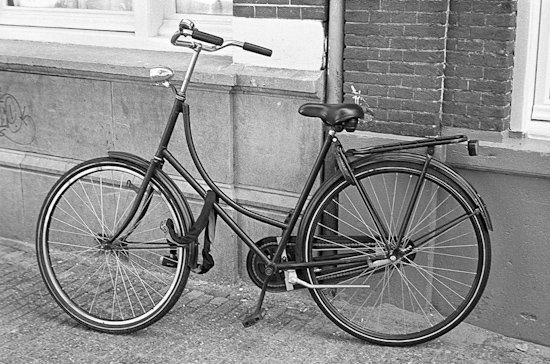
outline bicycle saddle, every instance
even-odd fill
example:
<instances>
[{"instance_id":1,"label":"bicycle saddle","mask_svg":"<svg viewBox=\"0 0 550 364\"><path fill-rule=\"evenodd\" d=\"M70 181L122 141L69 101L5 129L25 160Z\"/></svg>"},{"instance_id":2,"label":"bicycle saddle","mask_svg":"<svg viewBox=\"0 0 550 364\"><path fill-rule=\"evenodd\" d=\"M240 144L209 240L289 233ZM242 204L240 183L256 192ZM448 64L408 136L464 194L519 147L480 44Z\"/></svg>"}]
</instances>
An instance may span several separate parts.
<instances>
[{"instance_id":1,"label":"bicycle saddle","mask_svg":"<svg viewBox=\"0 0 550 364\"><path fill-rule=\"evenodd\" d=\"M310 117L319 117L328 125L332 126L344 123L349 120L353 119L364 118L364 112L360 105L354 104L332 104L310 103L306 103L300 107L298 112L302 115Z\"/></svg>"}]
</instances>

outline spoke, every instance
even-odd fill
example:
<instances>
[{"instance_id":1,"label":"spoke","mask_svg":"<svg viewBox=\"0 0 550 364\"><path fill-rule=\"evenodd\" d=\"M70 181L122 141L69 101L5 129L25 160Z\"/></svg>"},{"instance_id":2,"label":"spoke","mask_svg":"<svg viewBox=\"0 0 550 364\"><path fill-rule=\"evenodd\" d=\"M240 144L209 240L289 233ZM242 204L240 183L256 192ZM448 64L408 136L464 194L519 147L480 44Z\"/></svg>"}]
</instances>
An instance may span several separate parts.
<instances>
[{"instance_id":1,"label":"spoke","mask_svg":"<svg viewBox=\"0 0 550 364\"><path fill-rule=\"evenodd\" d=\"M91 247L80 245L62 242L54 241L49 241L48 244L52 244L71 247L82 249L85 249L85 251L93 250L97 250L97 247L95 246ZM69 252L63 251L63 253L67 253Z\"/></svg>"},{"instance_id":2,"label":"spoke","mask_svg":"<svg viewBox=\"0 0 550 364\"><path fill-rule=\"evenodd\" d=\"M410 175L408 177L407 186L404 192L401 204L400 209L396 222L399 223L400 220L401 222L403 212L405 208L405 204L407 200L407 196L409 195L409 191L411 187L413 177L414 176ZM397 180L399 175L400 174L396 173L396 189L397 187ZM395 196L397 194L394 194L394 198Z\"/></svg>"},{"instance_id":3,"label":"spoke","mask_svg":"<svg viewBox=\"0 0 550 364\"><path fill-rule=\"evenodd\" d=\"M453 293L462 300L466 299L465 298L464 296L460 294L450 287L444 282L437 278L441 277L449 280L456 283L467 286L467 287L471 287L471 285L466 284L435 273L431 271L426 269L419 265L415 265L414 263L410 266L418 268L417 271L423 276L425 276L421 273L425 273L429 275L435 280L446 288ZM445 299L442 294L438 291L434 285L432 283L432 287L437 290L439 294ZM456 310L456 308L450 304L449 305L454 309L452 310Z\"/></svg>"},{"instance_id":4,"label":"spoke","mask_svg":"<svg viewBox=\"0 0 550 364\"><path fill-rule=\"evenodd\" d=\"M435 252L427 252L423 250L419 250L419 252L424 252L438 256L452 257L462 259L473 260L477 261L479 259L476 257L469 257L461 255L447 253Z\"/></svg>"},{"instance_id":5,"label":"spoke","mask_svg":"<svg viewBox=\"0 0 550 364\"><path fill-rule=\"evenodd\" d=\"M376 230L370 227L364 220L354 204L346 193L344 193L350 203L354 208L357 214L356 215L350 211L343 205L338 202L340 201L333 200L338 206L349 214L366 227L368 231L368 234L362 231L356 227L346 222L339 217L332 214L330 212L324 211L325 214L328 214L339 221L342 222L358 231L363 234L371 237L376 241L380 240L376 238ZM379 245L382 245L381 241Z\"/></svg>"},{"instance_id":6,"label":"spoke","mask_svg":"<svg viewBox=\"0 0 550 364\"><path fill-rule=\"evenodd\" d=\"M73 235L78 236L91 237L95 239L95 237L92 233L85 231L81 230L81 233L72 231L58 229L52 228L48 231L53 232L57 232L59 233ZM56 220L55 218L52 220ZM61 222L63 221L58 221Z\"/></svg>"},{"instance_id":7,"label":"spoke","mask_svg":"<svg viewBox=\"0 0 550 364\"><path fill-rule=\"evenodd\" d=\"M134 265L135 264L152 277L158 280L158 282L164 283L166 282L156 275L151 271L145 267L138 263L134 261ZM167 273L165 274L172 275L172 271L162 266L156 265L155 266L156 268L161 271L156 274L160 274L162 272ZM149 266L153 265L152 264L151 262L147 260L136 254L131 255L133 258L137 258L143 261Z\"/></svg>"},{"instance_id":8,"label":"spoke","mask_svg":"<svg viewBox=\"0 0 550 364\"><path fill-rule=\"evenodd\" d=\"M107 228L105 222L104 210L103 193L103 179L104 178L100 177L100 196L99 194L100 201L101 217L101 221L102 227L103 227ZM103 231L104 237L105 235L105 231Z\"/></svg>"},{"instance_id":9,"label":"spoke","mask_svg":"<svg viewBox=\"0 0 550 364\"><path fill-rule=\"evenodd\" d=\"M99 293L99 289L105 273L107 266L106 262L101 265L102 269L101 275L98 281L95 291L94 296L91 303L90 304L89 312L92 313L93 311L93 307L96 301L96 299Z\"/></svg>"},{"instance_id":10,"label":"spoke","mask_svg":"<svg viewBox=\"0 0 550 364\"><path fill-rule=\"evenodd\" d=\"M100 225L102 229L102 233L104 233L104 227L98 214L95 209L93 204L88 194L82 181L80 179L78 182L88 202L84 201L84 200L76 190L77 189L72 189L77 197L81 200L84 204L92 213ZM95 189L93 181L93 180L90 176L90 182L92 186L92 189L96 190ZM67 201L68 202L64 196L63 199Z\"/></svg>"},{"instance_id":11,"label":"spoke","mask_svg":"<svg viewBox=\"0 0 550 364\"><path fill-rule=\"evenodd\" d=\"M416 264L412 264L402 263L405 266L407 266L412 268L416 268L417 270L421 270L432 276L432 278L437 279L440 283L444 283L435 277L438 277L446 280L469 288L471 287L471 283L465 283L460 281L441 274L437 273L434 272L433 267L425 266ZM466 273L471 275L476 273L464 272L454 272L457 273ZM438 268L436 269L440 270L442 269Z\"/></svg>"},{"instance_id":12,"label":"spoke","mask_svg":"<svg viewBox=\"0 0 550 364\"><path fill-rule=\"evenodd\" d=\"M432 203L438 194L438 188L434 188L436 189L428 201L425 205L424 210L419 215L420 217L417 221L416 225L412 226L409 223L405 237L409 237L413 235L418 227L427 219L433 214L438 211L438 207L442 205L446 200L442 202L439 206L433 207ZM426 180L424 180L423 185L421 189L419 197L413 213L409 221L411 223L416 220L416 215L418 211L419 205L423 195L426 190ZM426 214L428 210L430 210L427 215Z\"/></svg>"},{"instance_id":13,"label":"spoke","mask_svg":"<svg viewBox=\"0 0 550 364\"><path fill-rule=\"evenodd\" d=\"M415 251L420 252L425 252L436 253L432 250L437 249L462 248L475 247L477 250L478 244L458 245L444 245L445 243L459 239L461 239L471 234L471 232L467 232L460 235L446 239L430 245L429 243L435 239L435 238L430 239L425 242L419 247L415 247Z\"/></svg>"},{"instance_id":14,"label":"spoke","mask_svg":"<svg viewBox=\"0 0 550 364\"><path fill-rule=\"evenodd\" d=\"M420 265L414 262L409 263L409 265L413 266L420 267L428 269L436 269L442 271L450 272L454 273L458 273L470 275L476 275L476 272L466 271L457 269L453 269L440 267L436 267L430 266Z\"/></svg>"},{"instance_id":15,"label":"spoke","mask_svg":"<svg viewBox=\"0 0 550 364\"><path fill-rule=\"evenodd\" d=\"M380 210L379 211L383 214L383 218L386 225L387 226L389 226L390 225L386 217L386 214L382 213L384 212L384 209L383 209L377 193L372 181L372 178L369 178L369 182L372 190L372 192L375 198L377 203ZM391 241L391 231L388 231L388 237ZM384 175L382 175L382 179L384 180L384 186L386 186L385 179Z\"/></svg>"},{"instance_id":16,"label":"spoke","mask_svg":"<svg viewBox=\"0 0 550 364\"><path fill-rule=\"evenodd\" d=\"M114 193L116 194L115 211L113 217L112 231L115 231L117 224L118 211L120 206L120 199L122 190L124 174L121 174L118 189L118 193ZM111 175L113 180L115 180L114 175L114 171L111 171Z\"/></svg>"},{"instance_id":17,"label":"spoke","mask_svg":"<svg viewBox=\"0 0 550 364\"><path fill-rule=\"evenodd\" d=\"M367 318L367 322L369 317L376 311L378 311L379 315L378 316L378 324L380 327L380 317L383 315L380 315L381 309L384 293L388 284L389 284L389 279L388 275L389 266L385 266L384 268L384 272L382 274L382 279L379 280L379 284L376 286L379 286L381 282L383 284L382 285L380 293L376 298L376 299L373 304L373 309Z\"/></svg>"},{"instance_id":18,"label":"spoke","mask_svg":"<svg viewBox=\"0 0 550 364\"><path fill-rule=\"evenodd\" d=\"M390 206L391 214L390 225L389 229L390 233L395 230L393 228L397 228L399 220L395 220L395 216L394 215L396 199L397 189L397 182L398 174L395 174L393 186L393 189L391 201L390 203L390 195L391 194L387 193L388 202L388 206Z\"/></svg>"},{"instance_id":19,"label":"spoke","mask_svg":"<svg viewBox=\"0 0 550 364\"><path fill-rule=\"evenodd\" d=\"M98 266L96 270L90 275L88 277L84 283L81 283L79 287L74 294L75 295L79 293L81 289L85 287L89 281L93 278L99 270L103 268L104 270L105 264L103 263L99 266ZM91 266L90 266L87 268L82 272L80 272L80 276L84 276L87 271L93 267Z\"/></svg>"},{"instance_id":20,"label":"spoke","mask_svg":"<svg viewBox=\"0 0 550 364\"><path fill-rule=\"evenodd\" d=\"M440 205L436 206L432 211L414 226L406 235L407 238L411 238L415 234L417 234L422 231L432 226L436 226L438 222L447 217L456 211L461 207L457 206L451 210L446 212L445 214L441 215L421 228L419 228L421 224L434 214L435 214L437 210L445 201L443 201Z\"/></svg>"},{"instance_id":21,"label":"spoke","mask_svg":"<svg viewBox=\"0 0 550 364\"><path fill-rule=\"evenodd\" d=\"M126 293L126 297L128 301L129 306L132 313L132 317L136 317L136 314L133 307L132 301L129 294L127 285L126 285L124 277L125 278L126 277L128 281L128 284L133 288L129 279L120 261L119 257L115 255L117 263L117 268L120 272L121 280L122 283L124 288L124 292Z\"/></svg>"},{"instance_id":22,"label":"spoke","mask_svg":"<svg viewBox=\"0 0 550 364\"><path fill-rule=\"evenodd\" d=\"M64 199L65 203L66 202L73 212L73 214L71 214L66 211L62 207L58 206L58 209L75 221L81 225L87 230L90 235L95 235L93 231L88 225L82 218L69 202L68 200ZM71 224L52 215L52 219L59 222L69 226L75 229L76 230L81 231L86 234L86 231ZM74 217L78 217L78 220Z\"/></svg>"},{"instance_id":23,"label":"spoke","mask_svg":"<svg viewBox=\"0 0 550 364\"><path fill-rule=\"evenodd\" d=\"M434 230L429 232L415 240L416 242L415 244L417 248L421 247L426 244L447 232L451 231L453 229L463 222L467 220L470 216L470 215L466 213L446 223L438 228Z\"/></svg>"},{"instance_id":24,"label":"spoke","mask_svg":"<svg viewBox=\"0 0 550 364\"><path fill-rule=\"evenodd\" d=\"M366 253L363 251L357 248L350 247L340 243L326 239L320 236L314 236L314 240L315 239L329 243L338 246L345 248L346 250L350 250L358 253L362 255L371 256L376 256L376 254L370 253ZM368 246L352 238L339 233L335 230L328 228L321 224L318 224L334 232L339 236L345 237L346 238L354 242L367 248L369 248Z\"/></svg>"},{"instance_id":25,"label":"spoke","mask_svg":"<svg viewBox=\"0 0 550 364\"><path fill-rule=\"evenodd\" d=\"M339 270L335 272L330 272L323 274L325 275L319 274L316 279L322 281L326 279L330 279L330 276L336 275L337 277L347 272L350 272L362 269L359 267L353 267L351 268ZM369 270L369 268L367 265L363 270L363 272L352 276L344 280L338 282L339 285L351 284L359 278L365 277L365 273L370 273L375 270ZM368 284L364 286L368 289Z\"/></svg>"},{"instance_id":26,"label":"spoke","mask_svg":"<svg viewBox=\"0 0 550 364\"><path fill-rule=\"evenodd\" d=\"M141 278L135 265L133 261L132 260L131 264L133 271L134 276L138 279L142 286L149 299L150 300L152 305L155 306L156 304L153 298L149 292L149 288L150 289L155 293L161 297L164 296L159 292L152 286Z\"/></svg>"},{"instance_id":27,"label":"spoke","mask_svg":"<svg viewBox=\"0 0 550 364\"><path fill-rule=\"evenodd\" d=\"M415 292L420 296L423 300L433 311L438 313L440 317L444 318L444 316L438 311L424 294L408 279L404 273L398 272L403 280L405 280L405 284L406 284L419 309L421 310L422 314L426 319L427 323L433 328L433 324L419 301ZM415 290L411 290L411 285L412 287Z\"/></svg>"},{"instance_id":28,"label":"spoke","mask_svg":"<svg viewBox=\"0 0 550 364\"><path fill-rule=\"evenodd\" d=\"M93 250L91 249L89 250L80 252L80 254L78 254L70 252L50 252L50 255L54 254L58 255L62 255L64 258L66 255L70 255L75 257L79 259L80 261L75 263L75 265L59 274L60 276L64 276L68 274L73 270L86 262L88 262L88 258L83 256L85 255L84 254L89 252ZM66 260L61 262L56 260L55 264L51 263L53 268L59 267L63 265L68 261ZM94 253L98 252L94 248Z\"/></svg>"},{"instance_id":29,"label":"spoke","mask_svg":"<svg viewBox=\"0 0 550 364\"><path fill-rule=\"evenodd\" d=\"M121 212L120 217L116 222L115 227L118 226L123 219L129 211L135 202L136 198L137 198L137 194L134 194L131 200L126 206L126 207L122 213Z\"/></svg>"}]
</instances>

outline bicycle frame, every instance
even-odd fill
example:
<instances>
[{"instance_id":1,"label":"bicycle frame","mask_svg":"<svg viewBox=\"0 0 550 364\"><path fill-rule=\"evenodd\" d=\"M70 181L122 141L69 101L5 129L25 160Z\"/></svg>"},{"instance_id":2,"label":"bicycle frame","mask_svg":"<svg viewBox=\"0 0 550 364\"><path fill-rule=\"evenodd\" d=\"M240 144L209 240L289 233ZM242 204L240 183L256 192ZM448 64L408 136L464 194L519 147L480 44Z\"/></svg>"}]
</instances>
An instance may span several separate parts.
<instances>
[{"instance_id":1,"label":"bicycle frame","mask_svg":"<svg viewBox=\"0 0 550 364\"><path fill-rule=\"evenodd\" d=\"M184 125L185 137L192 160L201 177L212 191L225 203L240 213L262 223L283 229L279 245L272 259L268 258L256 245L246 232L240 227L218 203L214 203L214 208L219 217L230 227L245 244L267 264L266 268L275 273L278 269L286 270L333 265L345 261L341 258L337 260L328 260L312 262L279 262L290 239L291 235L306 204L308 198L319 175L332 144L337 147L337 157L344 165L339 167L346 178L352 175L350 166L345 156L350 154L367 155L423 147L427 147L428 151L425 156L423 172L417 182L414 193L407 210L407 215L411 214L433 154L433 147L437 145L464 142L468 139L463 136L434 138L410 142L392 144L344 152L332 126L326 134L323 144L308 177L294 209L288 216L288 222L281 222L249 210L238 203L225 194L215 183L208 174L200 160L192 138L189 105L185 103L187 89L190 82L190 78L203 46L201 43L178 41L190 48L194 51L180 90L176 92L175 100L158 148L149 166L133 206L128 216L108 243L115 241L129 225L141 205L151 178L157 169L161 169L166 160L190 185L204 200L206 196L206 191L200 184L171 153L168 148L175 126L180 114ZM372 215L382 241L385 246L390 246L387 240L386 227L374 209L369 197L360 184L357 186L359 193ZM354 258L353 262L360 262L364 261L372 264L368 257L358 259ZM403 226L399 234L401 239L407 226ZM379 263L388 262L391 259L382 259ZM356 180L351 182L356 185Z\"/></svg>"},{"instance_id":2,"label":"bicycle frame","mask_svg":"<svg viewBox=\"0 0 550 364\"><path fill-rule=\"evenodd\" d=\"M269 259L255 244L245 231L240 227L218 203L214 203L214 209L221 219L236 233L239 238L267 264L277 264L287 244L290 240L291 234L297 223L301 212L306 204L308 197L319 174L332 143L337 141L334 130L328 133L294 209L290 215L288 223L278 221L249 210L227 196L215 183L207 173L200 160L192 138L189 105L185 103L185 94L190 81L191 75L203 46L199 43L189 43L194 52L181 88L177 94L157 151L151 161L133 206L124 222L110 240L115 241L129 225L140 206L151 178L157 169L161 169L166 160L191 186L204 199L206 195L206 191L199 183L172 154L168 148L171 137L180 114L183 120L186 141L192 160L200 175L207 185L224 202L238 212L260 222L283 229L283 233L279 247L273 259ZM306 265L295 264L287 264L285 268L302 267ZM327 261L324 265L334 264L334 262Z\"/></svg>"},{"instance_id":3,"label":"bicycle frame","mask_svg":"<svg viewBox=\"0 0 550 364\"><path fill-rule=\"evenodd\" d=\"M130 153L109 151L109 156L84 161L65 173L48 193L39 215L36 236L37 257L41 275L54 299L72 318L94 330L110 333L129 333L148 327L173 308L184 290L191 272L203 275L213 266L209 245L214 239L214 217L219 216L248 248L246 268L251 281L261 289L255 309L243 319L244 327L251 326L263 318L262 304L266 293L306 287L323 313L343 330L360 339L383 345L407 345L425 342L451 330L469 314L479 300L487 283L490 266L490 220L483 201L471 185L447 165L433 157L437 145L467 142L466 136L431 137L412 141L345 150L337 135L341 131L353 132L364 113L360 105L342 104L304 103L298 111L303 116L320 118L326 127L322 145L293 207L284 217L275 217L249 206L218 187L202 165L192 136L189 106L186 102L186 92L201 50L215 51L231 45L266 56L271 55L271 50L251 43L231 41L198 30L190 20L183 19L171 39L171 44L191 48L193 52L180 90L169 82L174 73L167 67L152 68L149 79L174 90L175 99L157 148L150 162ZM194 167L192 175L169 150L176 123L182 121L187 145ZM265 225L281 229L280 233L254 242L233 216L233 211ZM317 186L329 152L338 165L335 173ZM195 221L187 200L198 196L205 201L200 214ZM163 171L165 162L172 166L174 176ZM181 36L211 44L179 40ZM468 143L469 155L475 155L475 147ZM197 238L204 231L204 246ZM174 179L186 183L181 189ZM199 261L199 246L204 259Z\"/></svg>"}]
</instances>

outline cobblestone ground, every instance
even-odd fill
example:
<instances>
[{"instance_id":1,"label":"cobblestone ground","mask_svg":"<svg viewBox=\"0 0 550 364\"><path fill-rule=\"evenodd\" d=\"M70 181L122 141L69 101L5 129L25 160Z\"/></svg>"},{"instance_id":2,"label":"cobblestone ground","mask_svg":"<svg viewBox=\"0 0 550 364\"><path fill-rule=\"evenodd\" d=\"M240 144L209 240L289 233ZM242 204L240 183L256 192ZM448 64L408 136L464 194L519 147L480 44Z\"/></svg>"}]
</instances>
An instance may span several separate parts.
<instances>
[{"instance_id":1,"label":"cobblestone ground","mask_svg":"<svg viewBox=\"0 0 550 364\"><path fill-rule=\"evenodd\" d=\"M550 363L550 348L509 338L464 323L450 333L437 340L418 346L403 348L381 347L362 342L344 333L322 315L305 290L281 294L268 294L265 305L267 312L265 319L252 327L244 328L241 323L242 316L255 305L259 290L244 284L232 286L215 285L191 277L188 287L174 308L161 320L145 330L127 335L113 335L98 333L81 326L71 319L56 305L44 286L38 270L33 246L0 239L0 363L247 363Z\"/></svg>"}]
</instances>

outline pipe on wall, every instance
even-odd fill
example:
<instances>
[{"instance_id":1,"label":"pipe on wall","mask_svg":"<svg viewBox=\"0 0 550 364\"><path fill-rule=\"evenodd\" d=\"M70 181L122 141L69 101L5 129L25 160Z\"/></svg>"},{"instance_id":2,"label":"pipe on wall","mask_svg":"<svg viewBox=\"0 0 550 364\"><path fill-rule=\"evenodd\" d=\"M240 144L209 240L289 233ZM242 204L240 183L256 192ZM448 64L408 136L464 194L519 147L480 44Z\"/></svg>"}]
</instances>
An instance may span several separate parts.
<instances>
[{"instance_id":1,"label":"pipe on wall","mask_svg":"<svg viewBox=\"0 0 550 364\"><path fill-rule=\"evenodd\" d=\"M344 41L345 7L345 1L339 0L329 0L328 29L327 65L326 88L326 103L341 103L343 99L343 61Z\"/></svg>"},{"instance_id":2,"label":"pipe on wall","mask_svg":"<svg viewBox=\"0 0 550 364\"><path fill-rule=\"evenodd\" d=\"M341 103L343 100L343 61L344 39L344 29L345 1L339 0L328 0L329 4L328 23L327 52L327 68L325 88L325 102L330 104ZM331 152L326 158L322 173L322 180L326 180L333 175L337 168L337 163Z\"/></svg>"}]
</instances>

